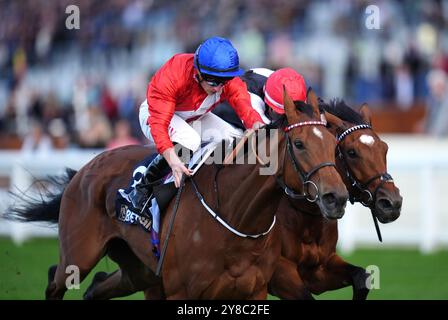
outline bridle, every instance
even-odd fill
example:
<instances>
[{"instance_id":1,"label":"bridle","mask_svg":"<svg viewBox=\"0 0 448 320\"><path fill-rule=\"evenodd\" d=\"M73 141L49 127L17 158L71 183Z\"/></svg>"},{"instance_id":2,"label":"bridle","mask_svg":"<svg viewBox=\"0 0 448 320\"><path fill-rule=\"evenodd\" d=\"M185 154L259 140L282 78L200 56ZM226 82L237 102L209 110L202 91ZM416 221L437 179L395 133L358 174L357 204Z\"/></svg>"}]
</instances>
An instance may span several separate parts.
<instances>
[{"instance_id":1,"label":"bridle","mask_svg":"<svg viewBox=\"0 0 448 320\"><path fill-rule=\"evenodd\" d=\"M337 155L336 155L341 161L344 167L346 173L346 177L348 178L351 185L355 190L357 190L360 196L357 196L350 192L349 195L349 199L352 204L359 202L363 205L367 207L373 207L376 201L378 191L385 183L390 182L394 182L392 176L387 172L380 173L371 177L365 182L361 183L354 175L343 154L341 150L340 144L344 138L354 132L359 130L368 129L372 130L371 126L366 124L362 124L351 127L345 131L337 137L338 144L336 149ZM373 192L373 194L369 189L369 187L376 179L380 179L380 182ZM367 195L367 200L363 199L363 194Z\"/></svg>"},{"instance_id":2,"label":"bridle","mask_svg":"<svg viewBox=\"0 0 448 320\"><path fill-rule=\"evenodd\" d=\"M296 157L294 153L290 137L287 134L290 131L295 128L306 126L317 125L326 127L326 123L321 121L306 121L304 122L299 122L288 126L283 130L286 134L286 146L285 152L290 160L296 173L299 175L302 181L303 189L303 194L297 194L294 190L287 186L282 177L280 176L277 177L277 182L284 191L287 196L293 199L305 199L310 202L315 202L318 200L320 192L318 186L310 178L320 169L329 166L336 167L336 164L331 162L323 162L319 164L314 167L308 172L303 169ZM307 191L309 186L311 186L315 189L316 193L313 199Z\"/></svg>"}]
</instances>

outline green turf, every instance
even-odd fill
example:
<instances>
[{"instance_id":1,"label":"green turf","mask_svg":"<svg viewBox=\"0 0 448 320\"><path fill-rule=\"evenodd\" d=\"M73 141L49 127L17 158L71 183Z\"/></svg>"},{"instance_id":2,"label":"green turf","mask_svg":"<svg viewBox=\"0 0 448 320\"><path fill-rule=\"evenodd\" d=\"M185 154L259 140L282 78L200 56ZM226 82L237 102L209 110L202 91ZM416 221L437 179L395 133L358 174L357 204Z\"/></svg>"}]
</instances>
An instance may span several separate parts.
<instances>
[{"instance_id":1,"label":"green turf","mask_svg":"<svg viewBox=\"0 0 448 320\"><path fill-rule=\"evenodd\" d=\"M446 271L448 264L448 251L440 251L432 254L422 255L416 250L398 250L384 249L382 250L359 250L351 255L345 255L344 258L351 263L365 268L370 265L375 265L379 267L380 273L380 288L370 292L369 299L400 299L421 300L432 299L437 300L444 299L448 299L448 275ZM350 287L325 293L317 297L319 299L350 299L352 292Z\"/></svg>"},{"instance_id":2,"label":"green turf","mask_svg":"<svg viewBox=\"0 0 448 320\"><path fill-rule=\"evenodd\" d=\"M21 246L16 246L9 240L0 237L0 299L44 299L44 294L47 283L47 272L49 267L58 262L58 244L57 240L51 239L38 239L27 241ZM82 299L83 294L90 283L94 274L99 271L103 271L110 272L116 270L117 266L114 262L109 259L103 259L82 283L79 290L75 289L66 291L65 299ZM124 299L143 299L143 293L137 293L133 295Z\"/></svg>"},{"instance_id":3,"label":"green turf","mask_svg":"<svg viewBox=\"0 0 448 320\"><path fill-rule=\"evenodd\" d=\"M353 264L365 267L376 264L380 270L380 289L374 290L369 294L369 299L448 299L448 275L446 271L448 264L448 251L441 251L428 255L421 255L415 250L393 250L389 249L377 250L362 249L344 258ZM43 299L47 280L47 267L58 262L58 247L57 240L51 239L37 239L28 241L21 246L17 247L8 239L0 238L0 299ZM98 271L110 272L116 269L116 264L110 260L103 259L83 283L80 290L71 290L66 294L65 299L81 299L83 293L91 281L93 275ZM319 299L351 299L351 287L331 292L327 292L315 298ZM143 299L143 293L137 293L125 299Z\"/></svg>"}]
</instances>

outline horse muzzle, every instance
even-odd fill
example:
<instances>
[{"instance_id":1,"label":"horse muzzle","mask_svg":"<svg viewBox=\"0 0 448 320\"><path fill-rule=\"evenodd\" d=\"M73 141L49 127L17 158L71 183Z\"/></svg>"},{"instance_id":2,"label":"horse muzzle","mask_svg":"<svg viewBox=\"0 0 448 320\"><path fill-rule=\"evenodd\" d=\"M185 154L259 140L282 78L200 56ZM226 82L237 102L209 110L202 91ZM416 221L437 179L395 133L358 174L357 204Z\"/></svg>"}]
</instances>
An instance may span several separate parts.
<instances>
[{"instance_id":1,"label":"horse muzzle","mask_svg":"<svg viewBox=\"0 0 448 320\"><path fill-rule=\"evenodd\" d=\"M342 218L345 212L345 209L348 198L348 193L340 193L330 192L322 195L319 199L318 204L324 216L330 219L338 219Z\"/></svg>"},{"instance_id":2,"label":"horse muzzle","mask_svg":"<svg viewBox=\"0 0 448 320\"><path fill-rule=\"evenodd\" d=\"M402 205L402 198L399 194L394 196L379 196L375 203L375 214L378 219L381 223L389 223L395 221L400 216Z\"/></svg>"}]
</instances>

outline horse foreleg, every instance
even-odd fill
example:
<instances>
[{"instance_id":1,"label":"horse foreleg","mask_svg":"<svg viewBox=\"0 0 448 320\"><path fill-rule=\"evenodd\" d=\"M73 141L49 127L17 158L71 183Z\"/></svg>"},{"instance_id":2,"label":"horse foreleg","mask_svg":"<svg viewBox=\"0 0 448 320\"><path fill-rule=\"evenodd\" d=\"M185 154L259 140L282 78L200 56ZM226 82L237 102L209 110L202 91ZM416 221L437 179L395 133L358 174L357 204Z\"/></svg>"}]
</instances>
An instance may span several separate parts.
<instances>
[{"instance_id":1,"label":"horse foreleg","mask_svg":"<svg viewBox=\"0 0 448 320\"><path fill-rule=\"evenodd\" d=\"M310 300L314 299L310 292L306 287L297 269L297 265L293 262L283 257L281 257L278 262L272 277L269 283L269 293L278 297L282 299L299 300Z\"/></svg>"},{"instance_id":2,"label":"horse foreleg","mask_svg":"<svg viewBox=\"0 0 448 320\"><path fill-rule=\"evenodd\" d=\"M316 271L312 279L306 279L307 284L313 293L318 294L326 291L339 289L351 285L353 289L353 300L365 300L369 292L366 281L369 275L367 274L365 269L348 263L335 253L327 262Z\"/></svg>"}]
</instances>

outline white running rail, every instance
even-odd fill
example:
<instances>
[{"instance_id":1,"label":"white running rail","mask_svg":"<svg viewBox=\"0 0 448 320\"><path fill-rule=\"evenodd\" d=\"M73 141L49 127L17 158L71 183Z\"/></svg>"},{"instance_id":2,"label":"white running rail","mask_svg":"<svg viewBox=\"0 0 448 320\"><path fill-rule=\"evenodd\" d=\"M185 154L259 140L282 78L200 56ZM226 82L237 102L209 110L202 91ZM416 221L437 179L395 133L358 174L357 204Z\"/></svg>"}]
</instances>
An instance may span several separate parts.
<instances>
[{"instance_id":1,"label":"white running rail","mask_svg":"<svg viewBox=\"0 0 448 320\"><path fill-rule=\"evenodd\" d=\"M358 204L353 206L348 204L345 216L339 221L339 238L338 247L345 252L349 252L360 246L380 248L388 246L416 247L425 253L431 252L441 247L448 247L448 139L436 139L424 136L396 135L385 135L381 137L389 144L388 163L388 171L392 175L404 198L402 212L398 220L386 225L379 224L383 235L383 243L378 242L371 215L368 209ZM10 189L15 186L22 190L26 190L33 180L33 175L38 178L53 174L63 173L65 167L79 169L102 150L71 150L55 152L47 157L28 157L16 152L6 151L0 151L0 177L10 179ZM34 225L13 223L0 220L0 236L10 236L15 242L19 243L31 237L42 236L57 236L57 229L39 228ZM11 198L8 193L8 189L0 189L0 214L11 202Z\"/></svg>"}]
</instances>

